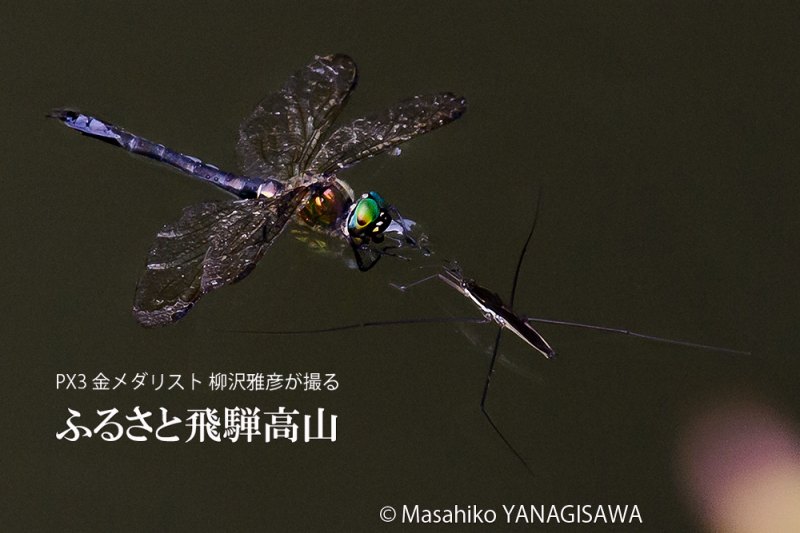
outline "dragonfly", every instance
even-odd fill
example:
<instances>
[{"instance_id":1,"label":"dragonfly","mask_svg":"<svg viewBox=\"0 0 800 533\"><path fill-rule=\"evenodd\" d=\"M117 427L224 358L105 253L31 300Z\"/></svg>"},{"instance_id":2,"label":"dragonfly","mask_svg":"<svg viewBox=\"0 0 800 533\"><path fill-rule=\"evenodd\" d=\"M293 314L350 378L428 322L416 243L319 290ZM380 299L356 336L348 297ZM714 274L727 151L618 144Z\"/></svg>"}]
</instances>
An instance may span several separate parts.
<instances>
[{"instance_id":1,"label":"dragonfly","mask_svg":"<svg viewBox=\"0 0 800 533\"><path fill-rule=\"evenodd\" d=\"M146 268L137 285L133 307L134 318L144 327L169 325L183 318L204 294L246 278L291 220L322 234L344 241L352 250L359 270L369 271L383 255L397 255L398 248L424 249L414 234L411 223L380 195L372 190L356 198L351 187L339 177L339 172L375 155L397 151L400 144L459 119L466 110L466 99L448 92L414 96L401 101L379 113L334 126L357 82L357 66L347 54L316 56L310 63L293 74L280 89L264 98L241 124L236 149L240 174L226 172L195 157L179 153L97 117L71 109L56 109L48 115L80 133L160 162L212 184L237 198L233 200L206 202L186 207L177 221L166 225L158 232L147 259Z\"/></svg>"}]
</instances>

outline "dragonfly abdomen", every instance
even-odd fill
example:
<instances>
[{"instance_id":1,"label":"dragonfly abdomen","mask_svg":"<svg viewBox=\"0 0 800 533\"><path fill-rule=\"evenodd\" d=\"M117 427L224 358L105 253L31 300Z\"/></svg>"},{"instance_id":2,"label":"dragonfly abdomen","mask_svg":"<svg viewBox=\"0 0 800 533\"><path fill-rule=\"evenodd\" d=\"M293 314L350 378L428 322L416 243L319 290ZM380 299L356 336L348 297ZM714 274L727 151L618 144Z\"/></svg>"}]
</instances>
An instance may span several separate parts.
<instances>
[{"instance_id":1,"label":"dragonfly abdomen","mask_svg":"<svg viewBox=\"0 0 800 533\"><path fill-rule=\"evenodd\" d=\"M186 155L170 149L165 146L129 132L120 127L95 117L72 110L60 109L54 111L48 116L58 119L68 127L85 135L119 146L132 153L144 156L167 164L183 172L208 182L241 198L254 198L258 196L273 197L283 189L283 183L269 178L251 178L226 172L195 157Z\"/></svg>"}]
</instances>

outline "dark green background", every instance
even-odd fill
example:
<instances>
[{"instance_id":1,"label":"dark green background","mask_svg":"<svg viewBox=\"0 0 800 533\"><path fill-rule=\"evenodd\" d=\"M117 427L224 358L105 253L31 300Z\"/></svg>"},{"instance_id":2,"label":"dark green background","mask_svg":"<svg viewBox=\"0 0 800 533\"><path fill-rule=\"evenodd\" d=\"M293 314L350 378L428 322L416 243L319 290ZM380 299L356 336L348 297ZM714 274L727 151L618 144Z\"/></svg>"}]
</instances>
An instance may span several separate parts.
<instances>
[{"instance_id":1,"label":"dark green background","mask_svg":"<svg viewBox=\"0 0 800 533\"><path fill-rule=\"evenodd\" d=\"M133 530L142 529L398 530L377 519L382 505L494 507L512 503L636 503L650 532L702 529L676 478L675 450L686 421L708 400L742 396L757 398L797 423L798 277L798 11L781 5L551 2L348 3L254 2L210 9L194 5L96 2L67 8L51 3L6 9L0 39L2 81L3 279L4 468L3 529ZM406 264L385 262L365 276L283 237L247 281L209 296L182 324L161 330L143 330L129 316L133 290L154 233L190 203L225 197L213 189L115 149L74 135L43 116L53 106L74 106L230 170L238 123L259 99L317 53L350 53L360 66L361 79L346 116L367 114L411 94L447 90L467 96L470 110L461 121L407 145L401 158L377 158L345 173L356 190L375 188L427 228L440 257L456 257L468 273L506 296L539 187L543 189L540 223L520 280L516 307L527 314L610 325L754 351L751 358L687 349L583 331L541 327L560 357L549 363L505 336L505 356L526 375L499 368L489 406L497 423L537 474L531 477L488 425L478 408L494 327L470 327L463 336L451 326L419 325L296 337L251 337L223 331L238 328L286 328L475 311L454 292L432 286L404 296L387 285L420 277ZM339 440L333 444L175 444L55 440L70 407L83 411L144 409L238 406L324 408L339 415ZM113 375L141 373L336 372L341 387L336 393L56 392L56 372Z\"/></svg>"}]
</instances>

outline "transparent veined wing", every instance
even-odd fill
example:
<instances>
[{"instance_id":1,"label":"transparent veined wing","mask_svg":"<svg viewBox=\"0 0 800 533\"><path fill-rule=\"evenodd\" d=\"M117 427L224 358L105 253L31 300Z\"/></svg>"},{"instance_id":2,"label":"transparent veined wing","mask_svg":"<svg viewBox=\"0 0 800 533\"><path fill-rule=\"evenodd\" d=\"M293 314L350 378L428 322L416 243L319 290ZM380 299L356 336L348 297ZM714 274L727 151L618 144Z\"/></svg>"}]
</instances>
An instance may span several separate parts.
<instances>
[{"instance_id":1,"label":"transparent veined wing","mask_svg":"<svg viewBox=\"0 0 800 533\"><path fill-rule=\"evenodd\" d=\"M273 241L283 230L306 195L307 189L296 189L278 197L203 203L185 208L179 221L162 227L148 256L146 269L137 286L133 309L134 316L141 325L149 327L169 324L182 318L200 297L215 289L240 280L250 273Z\"/></svg>"},{"instance_id":2,"label":"transparent veined wing","mask_svg":"<svg viewBox=\"0 0 800 533\"><path fill-rule=\"evenodd\" d=\"M316 152L318 144L337 117L356 83L357 69L352 59L345 55L330 55L316 58L309 64L291 76L280 90L268 96L258 104L252 113L240 126L238 143L236 147L240 170L246 176L267 176L285 180L300 174L305 170Z\"/></svg>"},{"instance_id":3,"label":"transparent veined wing","mask_svg":"<svg viewBox=\"0 0 800 533\"><path fill-rule=\"evenodd\" d=\"M361 160L389 150L417 136L442 126L460 117L466 110L466 99L448 93L416 96L400 102L380 114L369 117L356 119L334 131L324 142L307 169L313 173L328 174L349 166Z\"/></svg>"}]
</instances>

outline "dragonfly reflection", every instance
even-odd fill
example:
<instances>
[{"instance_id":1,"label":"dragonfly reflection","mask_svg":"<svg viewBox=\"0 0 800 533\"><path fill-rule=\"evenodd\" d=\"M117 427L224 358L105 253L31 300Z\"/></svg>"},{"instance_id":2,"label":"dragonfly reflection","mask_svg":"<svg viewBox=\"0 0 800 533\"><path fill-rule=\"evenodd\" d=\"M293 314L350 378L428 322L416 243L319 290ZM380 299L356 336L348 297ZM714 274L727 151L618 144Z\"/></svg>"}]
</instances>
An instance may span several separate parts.
<instances>
[{"instance_id":1,"label":"dragonfly reflection","mask_svg":"<svg viewBox=\"0 0 800 533\"><path fill-rule=\"evenodd\" d=\"M411 228L411 223L374 191L355 199L352 189L338 177L338 172L364 159L395 149L399 144L458 119L466 110L465 99L449 93L416 96L402 101L376 115L353 120L334 129L333 125L356 84L357 70L352 59L344 55L320 56L290 77L281 89L264 98L240 127L236 148L241 174L233 174L133 134L113 124L73 110L58 109L50 115L76 131L164 163L222 188L240 199L203 203L185 208L179 221L164 226L158 233L147 260L147 267L137 286L133 309L134 318L143 326L167 325L182 318L203 294L246 277L291 219L320 232L345 241L352 249L359 269L367 271L384 255L394 255L399 247L422 249Z\"/></svg>"}]
</instances>

